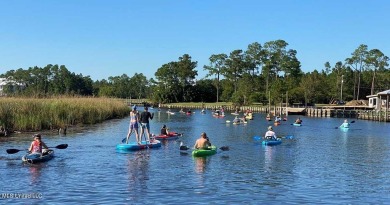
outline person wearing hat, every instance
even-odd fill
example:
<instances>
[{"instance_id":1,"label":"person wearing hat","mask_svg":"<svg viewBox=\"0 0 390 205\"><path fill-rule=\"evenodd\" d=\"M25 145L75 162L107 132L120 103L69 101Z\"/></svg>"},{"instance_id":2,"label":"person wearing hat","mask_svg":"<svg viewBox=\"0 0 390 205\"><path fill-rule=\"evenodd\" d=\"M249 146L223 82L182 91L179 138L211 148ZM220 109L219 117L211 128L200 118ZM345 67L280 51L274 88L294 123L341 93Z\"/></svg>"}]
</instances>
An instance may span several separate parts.
<instances>
[{"instance_id":1,"label":"person wearing hat","mask_svg":"<svg viewBox=\"0 0 390 205\"><path fill-rule=\"evenodd\" d=\"M277 140L277 137L274 131L273 130L272 126L270 126L269 125L268 130L265 134L265 139L270 139Z\"/></svg>"},{"instance_id":2,"label":"person wearing hat","mask_svg":"<svg viewBox=\"0 0 390 205\"><path fill-rule=\"evenodd\" d=\"M148 108L149 107L145 106L143 111L140 116L141 128L141 132L140 139L144 133L144 129L146 129L147 133L147 142L150 142L150 130L149 119L152 120L154 115L155 114L151 114L148 110Z\"/></svg>"},{"instance_id":3,"label":"person wearing hat","mask_svg":"<svg viewBox=\"0 0 390 205\"><path fill-rule=\"evenodd\" d=\"M137 112L137 108L135 104L132 108L132 111L130 113L130 119L129 130L126 139L126 144L128 144L129 139L133 131L136 135L136 140L139 145L140 143L140 141L138 131L139 113Z\"/></svg>"},{"instance_id":4,"label":"person wearing hat","mask_svg":"<svg viewBox=\"0 0 390 205\"><path fill-rule=\"evenodd\" d=\"M45 143L41 140L41 134L34 134L33 136L34 140L31 144L28 150L31 153L37 153L41 154L43 153L43 149L42 148L48 149L48 148Z\"/></svg>"}]
</instances>

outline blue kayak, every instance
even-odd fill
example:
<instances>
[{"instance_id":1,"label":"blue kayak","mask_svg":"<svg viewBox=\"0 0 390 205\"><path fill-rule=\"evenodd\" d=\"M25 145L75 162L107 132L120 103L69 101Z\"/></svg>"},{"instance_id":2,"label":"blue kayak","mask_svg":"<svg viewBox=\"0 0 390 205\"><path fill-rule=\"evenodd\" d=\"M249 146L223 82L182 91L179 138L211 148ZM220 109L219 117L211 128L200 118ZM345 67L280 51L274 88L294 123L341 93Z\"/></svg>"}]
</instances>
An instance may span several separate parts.
<instances>
[{"instance_id":1,"label":"blue kayak","mask_svg":"<svg viewBox=\"0 0 390 205\"><path fill-rule=\"evenodd\" d=\"M156 148L161 147L161 142L158 140L153 140L152 142L148 142L148 144L146 141L142 141L141 144L139 144L136 142L131 142L127 144L118 144L116 147L117 150L120 151L135 151L150 148Z\"/></svg>"},{"instance_id":2,"label":"blue kayak","mask_svg":"<svg viewBox=\"0 0 390 205\"><path fill-rule=\"evenodd\" d=\"M43 154L37 153L35 153L27 154L22 157L22 161L25 162L33 164L37 163L44 162L51 160L54 156L54 151L50 149L49 150Z\"/></svg>"},{"instance_id":3,"label":"blue kayak","mask_svg":"<svg viewBox=\"0 0 390 205\"><path fill-rule=\"evenodd\" d=\"M340 126L339 129L346 132L347 131L349 130L349 127L346 127Z\"/></svg>"},{"instance_id":4,"label":"blue kayak","mask_svg":"<svg viewBox=\"0 0 390 205\"><path fill-rule=\"evenodd\" d=\"M262 144L265 145L269 146L278 145L282 143L281 139L276 139L278 140L271 139L273 140L268 140L262 141Z\"/></svg>"},{"instance_id":5,"label":"blue kayak","mask_svg":"<svg viewBox=\"0 0 390 205\"><path fill-rule=\"evenodd\" d=\"M294 126L302 126L302 124L293 123Z\"/></svg>"}]
</instances>

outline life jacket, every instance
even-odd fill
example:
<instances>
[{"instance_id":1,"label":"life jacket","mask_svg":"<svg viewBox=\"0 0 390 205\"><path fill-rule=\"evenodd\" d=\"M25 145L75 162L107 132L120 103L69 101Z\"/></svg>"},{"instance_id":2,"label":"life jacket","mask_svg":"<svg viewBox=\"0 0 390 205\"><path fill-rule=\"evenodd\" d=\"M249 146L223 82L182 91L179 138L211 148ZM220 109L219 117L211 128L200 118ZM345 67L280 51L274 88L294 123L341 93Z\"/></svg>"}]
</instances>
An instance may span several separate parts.
<instances>
[{"instance_id":1,"label":"life jacket","mask_svg":"<svg viewBox=\"0 0 390 205\"><path fill-rule=\"evenodd\" d=\"M42 146L41 142L37 141L33 141L32 153L33 152L42 153Z\"/></svg>"}]
</instances>

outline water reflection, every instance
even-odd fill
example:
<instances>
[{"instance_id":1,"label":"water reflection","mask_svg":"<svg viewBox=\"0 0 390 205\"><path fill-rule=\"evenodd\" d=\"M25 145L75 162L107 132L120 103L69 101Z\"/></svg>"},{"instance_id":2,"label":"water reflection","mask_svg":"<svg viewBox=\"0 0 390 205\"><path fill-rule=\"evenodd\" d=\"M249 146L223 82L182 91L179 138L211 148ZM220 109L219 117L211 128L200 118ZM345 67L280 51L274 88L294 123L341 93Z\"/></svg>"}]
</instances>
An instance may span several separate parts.
<instances>
[{"instance_id":1,"label":"water reflection","mask_svg":"<svg viewBox=\"0 0 390 205\"><path fill-rule=\"evenodd\" d=\"M207 157L193 157L195 162L195 172L199 174L204 173L206 169L207 164L208 162Z\"/></svg>"},{"instance_id":2,"label":"water reflection","mask_svg":"<svg viewBox=\"0 0 390 205\"><path fill-rule=\"evenodd\" d=\"M264 168L265 172L269 173L270 172L272 171L273 153L274 146L267 146L263 145L264 151L265 149L264 158L265 156L264 164Z\"/></svg>"},{"instance_id":3,"label":"water reflection","mask_svg":"<svg viewBox=\"0 0 390 205\"><path fill-rule=\"evenodd\" d=\"M130 194L130 199L133 200L137 200L138 198L139 193L142 193L142 191L147 190L148 186L147 187L147 182L149 178L148 172L149 168L150 150L149 149L130 153L127 162L127 171L129 176L128 177L129 183L128 190Z\"/></svg>"},{"instance_id":4,"label":"water reflection","mask_svg":"<svg viewBox=\"0 0 390 205\"><path fill-rule=\"evenodd\" d=\"M39 183L41 178L41 172L44 165L45 164L28 164L25 166L29 166L28 169L30 173L30 185L33 185Z\"/></svg>"}]
</instances>

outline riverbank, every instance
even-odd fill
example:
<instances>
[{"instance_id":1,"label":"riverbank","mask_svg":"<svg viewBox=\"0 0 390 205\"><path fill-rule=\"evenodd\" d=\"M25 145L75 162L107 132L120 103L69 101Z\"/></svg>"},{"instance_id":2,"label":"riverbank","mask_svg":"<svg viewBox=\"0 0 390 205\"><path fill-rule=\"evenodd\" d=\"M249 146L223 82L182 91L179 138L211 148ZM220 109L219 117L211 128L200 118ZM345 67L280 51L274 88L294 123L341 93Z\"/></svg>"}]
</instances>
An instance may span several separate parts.
<instances>
[{"instance_id":1,"label":"riverbank","mask_svg":"<svg viewBox=\"0 0 390 205\"><path fill-rule=\"evenodd\" d=\"M78 125L93 124L99 123L109 119L122 118L128 115L130 109L122 100L107 98L84 98L60 97L58 98L47 98L43 99L29 98L2 98L0 102L0 126L7 130L8 134L16 132L26 132L45 131L56 130L65 133L68 128Z\"/></svg>"}]
</instances>

